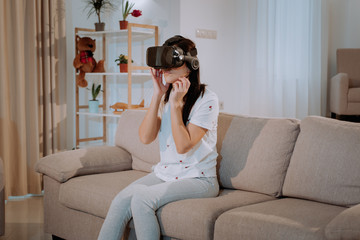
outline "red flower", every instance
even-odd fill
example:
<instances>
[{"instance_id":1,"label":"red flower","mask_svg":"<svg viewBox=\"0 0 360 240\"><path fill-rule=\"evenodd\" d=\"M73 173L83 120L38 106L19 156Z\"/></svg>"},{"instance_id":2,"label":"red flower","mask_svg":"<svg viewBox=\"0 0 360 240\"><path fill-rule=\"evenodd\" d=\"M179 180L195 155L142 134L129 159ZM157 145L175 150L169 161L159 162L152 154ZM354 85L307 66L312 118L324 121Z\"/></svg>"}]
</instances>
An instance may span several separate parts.
<instances>
[{"instance_id":1,"label":"red flower","mask_svg":"<svg viewBox=\"0 0 360 240\"><path fill-rule=\"evenodd\" d=\"M138 17L142 15L142 11L140 10L133 10L131 14L133 17Z\"/></svg>"}]
</instances>

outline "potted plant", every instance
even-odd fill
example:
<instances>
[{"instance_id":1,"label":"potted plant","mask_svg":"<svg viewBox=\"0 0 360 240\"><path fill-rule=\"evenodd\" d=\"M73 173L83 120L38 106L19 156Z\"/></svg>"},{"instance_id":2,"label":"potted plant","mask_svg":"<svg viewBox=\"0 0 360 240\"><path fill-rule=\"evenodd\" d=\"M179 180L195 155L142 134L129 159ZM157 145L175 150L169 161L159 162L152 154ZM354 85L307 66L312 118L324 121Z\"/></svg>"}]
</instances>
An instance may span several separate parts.
<instances>
[{"instance_id":1,"label":"potted plant","mask_svg":"<svg viewBox=\"0 0 360 240\"><path fill-rule=\"evenodd\" d=\"M96 14L98 18L98 22L96 23L95 24L95 30L98 31L104 31L105 27L105 23L103 22L101 22L101 18L100 17L101 13L105 11L106 10L112 10L114 9L114 5L112 4L111 0L86 0L86 5L85 9L89 8L88 15L88 19L92 14Z\"/></svg>"},{"instance_id":2,"label":"potted plant","mask_svg":"<svg viewBox=\"0 0 360 240\"><path fill-rule=\"evenodd\" d=\"M114 61L119 63L116 64L119 66L120 66L120 72L128 72L128 57L122 54L120 54L120 56ZM133 63L133 60L130 61Z\"/></svg>"},{"instance_id":3,"label":"potted plant","mask_svg":"<svg viewBox=\"0 0 360 240\"><path fill-rule=\"evenodd\" d=\"M99 107L99 100L98 102L97 98L101 90L101 85L100 83L97 87L94 82L92 85L91 94L92 92L92 98L93 99L89 100L89 112L92 113L98 113Z\"/></svg>"},{"instance_id":4,"label":"potted plant","mask_svg":"<svg viewBox=\"0 0 360 240\"><path fill-rule=\"evenodd\" d=\"M131 12L130 12L134 6L136 4L132 3L128 3L130 2L127 0L124 4L124 0L122 0L122 12L123 20L119 21L120 27L120 29L127 29L128 21L127 23L126 19L130 13L133 17L138 17L142 15L142 11L140 10L134 10Z\"/></svg>"}]
</instances>

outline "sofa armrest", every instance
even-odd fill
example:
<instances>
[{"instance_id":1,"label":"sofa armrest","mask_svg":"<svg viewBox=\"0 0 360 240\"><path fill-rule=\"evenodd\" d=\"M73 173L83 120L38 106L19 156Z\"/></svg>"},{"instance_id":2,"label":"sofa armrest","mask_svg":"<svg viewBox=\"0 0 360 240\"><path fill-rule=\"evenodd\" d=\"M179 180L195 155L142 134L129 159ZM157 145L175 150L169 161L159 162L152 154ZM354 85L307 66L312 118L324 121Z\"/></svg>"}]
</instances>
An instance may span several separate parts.
<instances>
[{"instance_id":1,"label":"sofa armrest","mask_svg":"<svg viewBox=\"0 0 360 240\"><path fill-rule=\"evenodd\" d=\"M338 114L346 111L347 107L347 103L349 87L349 79L347 74L345 73L339 73L330 79L330 111Z\"/></svg>"},{"instance_id":2,"label":"sofa armrest","mask_svg":"<svg viewBox=\"0 0 360 240\"><path fill-rule=\"evenodd\" d=\"M325 230L325 234L328 240L342 239L346 240L347 239L360 239L360 204L358 204L354 206L345 210L338 215L326 226Z\"/></svg>"},{"instance_id":3,"label":"sofa armrest","mask_svg":"<svg viewBox=\"0 0 360 240\"><path fill-rule=\"evenodd\" d=\"M102 146L100 147L93 147L62 152L54 154L42 158L35 164L35 171L46 175L60 182L65 182L71 178L76 176L100 173L115 172L125 170L130 170L132 165L132 157L127 151L119 147L111 146Z\"/></svg>"}]
</instances>

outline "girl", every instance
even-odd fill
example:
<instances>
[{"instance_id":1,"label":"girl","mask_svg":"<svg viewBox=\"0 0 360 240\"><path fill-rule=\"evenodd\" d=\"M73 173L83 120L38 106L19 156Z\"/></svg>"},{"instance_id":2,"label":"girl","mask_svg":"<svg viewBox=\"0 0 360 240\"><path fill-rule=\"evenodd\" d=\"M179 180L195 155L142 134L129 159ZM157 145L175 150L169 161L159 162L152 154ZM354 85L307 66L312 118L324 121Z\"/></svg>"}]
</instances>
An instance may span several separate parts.
<instances>
[{"instance_id":1,"label":"girl","mask_svg":"<svg viewBox=\"0 0 360 240\"><path fill-rule=\"evenodd\" d=\"M188 62L177 68L159 70L151 69L154 91L150 106L139 129L140 140L145 144L151 143L159 134L159 141L161 161L153 167L153 172L131 184L119 193L113 200L99 235L99 239L105 240L119 240L122 236L129 219L133 218L137 240L160 239L160 230L156 215L156 210L167 203L184 199L195 198L214 197L218 195L219 188L216 175L216 160L217 156L216 147L217 133L218 101L216 94L205 88L205 85L200 83L199 74L199 69L194 70ZM180 36L176 36L164 42L165 46L176 46L180 48L186 53L194 52L195 44L190 40ZM162 84L164 76L166 84ZM160 109L161 117L157 116Z\"/></svg>"}]
</instances>

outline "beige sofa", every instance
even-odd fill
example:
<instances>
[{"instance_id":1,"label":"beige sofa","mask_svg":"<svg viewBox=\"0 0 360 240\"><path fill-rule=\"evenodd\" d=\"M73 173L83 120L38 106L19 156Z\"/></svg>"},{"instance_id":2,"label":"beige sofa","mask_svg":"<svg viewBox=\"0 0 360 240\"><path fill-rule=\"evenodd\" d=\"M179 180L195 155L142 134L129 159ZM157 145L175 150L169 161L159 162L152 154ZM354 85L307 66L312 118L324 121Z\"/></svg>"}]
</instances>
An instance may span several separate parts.
<instances>
[{"instance_id":1,"label":"beige sofa","mask_svg":"<svg viewBox=\"0 0 360 240\"><path fill-rule=\"evenodd\" d=\"M220 114L218 133L218 176L221 187L219 197L203 199L191 199L170 203L156 211L164 239L214 239L218 240L231 239L288 239L360 239L360 125L319 117L309 117L301 121L290 119L270 119ZM128 184L148 173L152 165L159 161L158 141L146 146L141 144L138 138L138 127L144 116L145 112L138 109L124 112L119 121L115 140L116 146L106 146L63 152L42 158L36 165L36 171L44 175L45 232L66 239L96 239L113 197ZM130 230L126 238L135 239L132 222L129 223Z\"/></svg>"}]
</instances>

